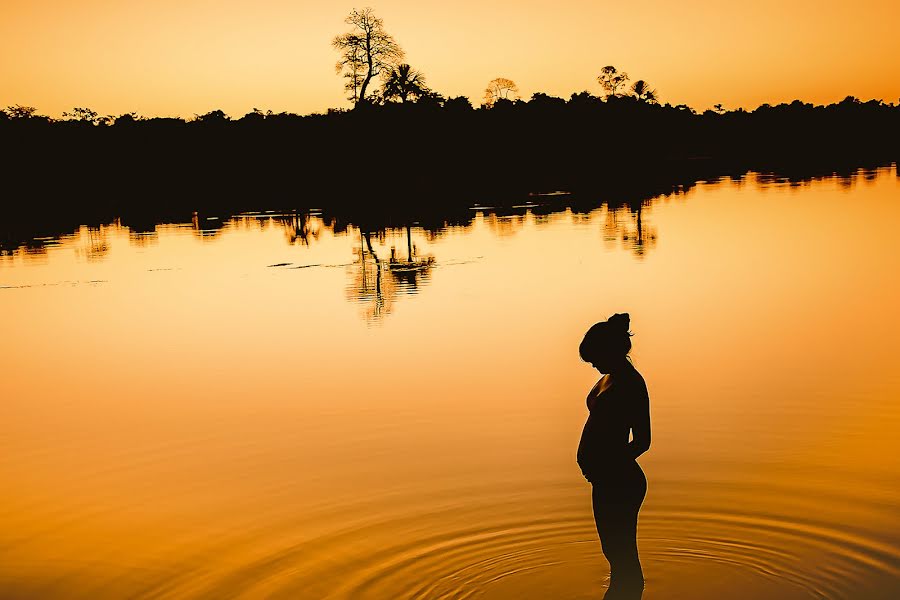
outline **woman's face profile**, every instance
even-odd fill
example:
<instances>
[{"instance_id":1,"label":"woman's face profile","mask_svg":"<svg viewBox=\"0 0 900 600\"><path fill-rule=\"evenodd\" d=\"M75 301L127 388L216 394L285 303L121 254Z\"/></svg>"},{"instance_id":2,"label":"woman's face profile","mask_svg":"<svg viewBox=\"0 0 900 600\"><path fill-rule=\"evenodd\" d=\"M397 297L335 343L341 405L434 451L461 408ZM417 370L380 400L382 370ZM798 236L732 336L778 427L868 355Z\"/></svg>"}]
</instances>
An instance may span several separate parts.
<instances>
[{"instance_id":1,"label":"woman's face profile","mask_svg":"<svg viewBox=\"0 0 900 600\"><path fill-rule=\"evenodd\" d=\"M590 354L588 362L599 372L603 374L608 374L611 370L611 366L614 362L614 358L609 350L604 348L597 348Z\"/></svg>"}]
</instances>

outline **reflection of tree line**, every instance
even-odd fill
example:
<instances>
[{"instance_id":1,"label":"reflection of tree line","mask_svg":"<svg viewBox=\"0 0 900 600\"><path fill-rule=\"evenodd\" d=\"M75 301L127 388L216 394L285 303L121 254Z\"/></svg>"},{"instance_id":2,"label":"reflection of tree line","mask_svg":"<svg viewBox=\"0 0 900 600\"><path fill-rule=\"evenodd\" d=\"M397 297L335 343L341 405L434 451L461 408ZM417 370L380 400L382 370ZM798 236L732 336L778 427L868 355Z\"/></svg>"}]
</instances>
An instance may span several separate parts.
<instances>
[{"instance_id":1,"label":"reflection of tree line","mask_svg":"<svg viewBox=\"0 0 900 600\"><path fill-rule=\"evenodd\" d=\"M66 238L80 235L85 238L78 252L89 260L102 259L108 251L107 236L110 228L128 229L130 244L145 246L157 242L159 229L166 226L189 228L199 238L216 238L227 226L281 227L289 244L309 245L317 240L325 229L339 235L354 227L383 236L384 232L415 223L427 240L432 241L453 228L470 228L477 214L470 206L439 203L429 210L406 207L407 215L399 211L391 216L377 214L377 209L357 210L351 207L342 207L249 214L225 210L188 213L170 210L133 210L117 215L111 210L85 211L76 215L66 211L51 211L36 217L18 218L14 215L0 222L0 257L19 256L35 258L46 254L48 248L66 242ZM591 194L566 194L530 197L533 202L518 206L507 199L482 210L489 227L498 235L515 231L522 225L524 216L529 213L539 225L569 209L574 220L591 220L597 208L606 207L603 229L606 243L619 241L640 257L655 245L657 232L647 221L646 210L660 199L684 194L694 187L698 179L686 179L677 183L648 185L632 181L632 189L611 188L605 200ZM776 185L803 186L819 180L832 179L845 188L852 187L858 180L871 181L880 174L876 169L853 169L820 173L806 170L755 174L756 183L763 186ZM747 177L735 172L729 179L738 185L745 185ZM415 255L411 242L406 251L407 258ZM701 179L716 180L716 176L708 176ZM395 269L399 277L403 271ZM623 188L630 182L622 182Z\"/></svg>"},{"instance_id":2,"label":"reflection of tree line","mask_svg":"<svg viewBox=\"0 0 900 600\"><path fill-rule=\"evenodd\" d=\"M67 245L73 248L77 256L89 262L97 262L103 260L108 255L110 248L108 236L110 231L118 228L118 223L114 223L92 226L79 226L69 232L17 239L16 229L7 228L0 239L0 258L18 256L31 260L42 260L46 257L48 249L56 246Z\"/></svg>"},{"instance_id":3,"label":"reflection of tree line","mask_svg":"<svg viewBox=\"0 0 900 600\"><path fill-rule=\"evenodd\" d=\"M196 212L186 222L168 221L149 225L145 218L134 222L120 217L98 225L77 226L71 231L52 233L53 227L49 222L38 229L32 224L7 224L0 239L0 257L19 256L28 259L42 257L53 247L79 240L75 246L77 254L90 261L101 260L109 251L108 235L110 231L126 230L130 244L144 248L158 242L160 228L187 229L198 238L208 240L217 239L229 227L245 227L261 229L274 225L282 230L288 244L309 246L319 239L323 230L340 235L355 227L372 228L363 230L361 248L365 255L359 262L366 265L366 257L376 266L390 272L395 280L402 281L414 288L418 279L434 261L433 257L421 256L412 240L410 223L403 226L406 241L405 248L392 247L389 255L380 257L372 245L371 235L384 244L386 233L398 228L389 224L371 225L371 218L360 224L340 216L316 213L301 210L277 214L206 216ZM531 215L539 226L548 224L554 216L562 216L565 210L571 210L573 218L589 222L592 212L605 205L607 209L606 240L619 239L638 253L646 239L655 236L641 218L646 206L652 204L649 200L635 203L532 204L526 207L501 207L466 211L465 216L448 219L437 218L415 222L427 241L435 241L452 228L465 230L473 227L478 214L483 214L486 226L497 236L511 235L524 226L526 215Z\"/></svg>"}]
</instances>

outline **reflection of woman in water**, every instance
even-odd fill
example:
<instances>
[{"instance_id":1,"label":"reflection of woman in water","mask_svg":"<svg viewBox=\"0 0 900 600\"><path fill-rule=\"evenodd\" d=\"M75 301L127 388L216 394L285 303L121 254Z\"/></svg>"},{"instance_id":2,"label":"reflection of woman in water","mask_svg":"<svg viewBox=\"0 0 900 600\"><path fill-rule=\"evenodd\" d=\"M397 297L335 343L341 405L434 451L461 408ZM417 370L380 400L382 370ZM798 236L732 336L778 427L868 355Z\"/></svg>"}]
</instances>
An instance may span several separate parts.
<instances>
[{"instance_id":1,"label":"reflection of woman in water","mask_svg":"<svg viewBox=\"0 0 900 600\"><path fill-rule=\"evenodd\" d=\"M638 513L647 489L645 475L635 459L647 450L650 444L650 424L648 392L643 378L630 361L628 354L630 350L629 314L614 314L608 321L597 323L588 330L579 348L581 359L590 363L603 375L587 395L587 405L590 413L582 433L577 455L577 461L584 475L592 485L593 512L603 552L610 565L610 586L605 598L639 597L645 584L638 554L636 536Z\"/></svg>"}]
</instances>

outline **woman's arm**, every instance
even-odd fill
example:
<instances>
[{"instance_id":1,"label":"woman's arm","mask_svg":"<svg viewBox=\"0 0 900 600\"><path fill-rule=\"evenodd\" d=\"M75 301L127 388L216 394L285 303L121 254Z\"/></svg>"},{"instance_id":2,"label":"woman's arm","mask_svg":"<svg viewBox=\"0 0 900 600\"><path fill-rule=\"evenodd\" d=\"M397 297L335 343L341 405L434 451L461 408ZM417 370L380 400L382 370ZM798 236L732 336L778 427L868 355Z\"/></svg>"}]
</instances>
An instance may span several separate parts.
<instances>
[{"instance_id":1,"label":"woman's arm","mask_svg":"<svg viewBox=\"0 0 900 600\"><path fill-rule=\"evenodd\" d=\"M632 436L632 440L627 447L628 454L631 458L635 459L649 449L651 441L651 431L649 407L649 397L646 385L641 378L636 384L634 403L634 415L631 427Z\"/></svg>"}]
</instances>

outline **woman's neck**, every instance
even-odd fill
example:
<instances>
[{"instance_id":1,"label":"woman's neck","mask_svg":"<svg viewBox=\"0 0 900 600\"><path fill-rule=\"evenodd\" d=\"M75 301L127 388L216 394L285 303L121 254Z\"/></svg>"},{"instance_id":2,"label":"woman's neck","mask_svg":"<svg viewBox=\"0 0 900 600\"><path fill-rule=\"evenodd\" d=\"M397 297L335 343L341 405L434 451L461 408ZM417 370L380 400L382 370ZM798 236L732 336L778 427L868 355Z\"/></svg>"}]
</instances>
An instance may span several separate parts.
<instances>
[{"instance_id":1,"label":"woman's neck","mask_svg":"<svg viewBox=\"0 0 900 600\"><path fill-rule=\"evenodd\" d=\"M629 360L625 357L622 361L614 365L611 369L609 375L615 377L625 372L630 371L633 367Z\"/></svg>"}]
</instances>

